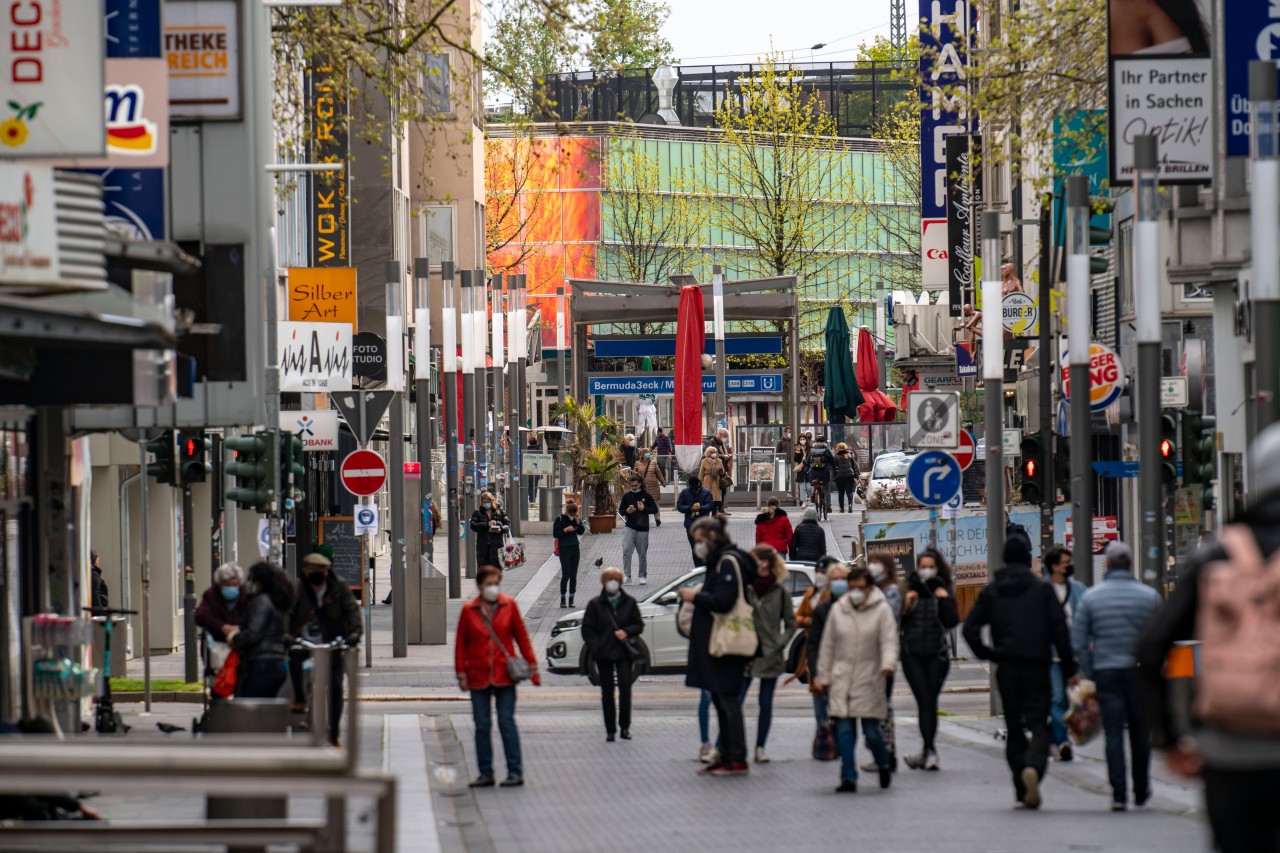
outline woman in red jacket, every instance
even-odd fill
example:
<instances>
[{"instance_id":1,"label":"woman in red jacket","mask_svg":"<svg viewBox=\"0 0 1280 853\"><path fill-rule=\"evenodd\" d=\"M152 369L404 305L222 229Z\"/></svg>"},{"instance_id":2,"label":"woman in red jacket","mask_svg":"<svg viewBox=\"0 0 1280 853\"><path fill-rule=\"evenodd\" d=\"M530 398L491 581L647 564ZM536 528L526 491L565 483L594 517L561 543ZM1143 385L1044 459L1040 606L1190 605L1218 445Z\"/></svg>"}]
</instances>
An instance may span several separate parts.
<instances>
[{"instance_id":1,"label":"woman in red jacket","mask_svg":"<svg viewBox=\"0 0 1280 853\"><path fill-rule=\"evenodd\" d=\"M502 739L508 775L500 786L511 787L524 785L519 736L515 721L516 686L508 674L507 662L518 653L529 664L532 683L540 685L536 658L524 622L514 599L499 592L502 571L487 564L478 568L476 582L481 594L462 607L456 636L455 667L460 688L469 691L471 696L479 775L470 787L494 787L493 754L491 735L492 705L496 705L499 731Z\"/></svg>"},{"instance_id":2,"label":"woman in red jacket","mask_svg":"<svg viewBox=\"0 0 1280 853\"><path fill-rule=\"evenodd\" d=\"M756 530L755 541L757 545L764 544L771 545L785 560L792 535L793 529L786 512L782 510L776 497L771 497L768 501L765 511L759 514L755 519Z\"/></svg>"}]
</instances>

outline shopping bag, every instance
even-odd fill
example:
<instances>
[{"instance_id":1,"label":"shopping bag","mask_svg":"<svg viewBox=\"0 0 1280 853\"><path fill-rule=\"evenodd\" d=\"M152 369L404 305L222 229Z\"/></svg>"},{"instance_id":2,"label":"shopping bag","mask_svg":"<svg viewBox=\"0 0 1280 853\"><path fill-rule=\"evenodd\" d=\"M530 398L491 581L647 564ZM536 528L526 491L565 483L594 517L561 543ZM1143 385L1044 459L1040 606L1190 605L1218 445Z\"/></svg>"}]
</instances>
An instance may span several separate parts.
<instances>
[{"instance_id":1,"label":"shopping bag","mask_svg":"<svg viewBox=\"0 0 1280 853\"><path fill-rule=\"evenodd\" d=\"M814 736L812 747L812 758L820 761L832 761L838 758L838 752L833 722L826 722L819 726Z\"/></svg>"},{"instance_id":2,"label":"shopping bag","mask_svg":"<svg viewBox=\"0 0 1280 853\"><path fill-rule=\"evenodd\" d=\"M509 569L518 567L524 564L526 560L524 547L523 543L504 536L504 544L502 550L502 560L504 569Z\"/></svg>"},{"instance_id":3,"label":"shopping bag","mask_svg":"<svg viewBox=\"0 0 1280 853\"><path fill-rule=\"evenodd\" d=\"M214 696L225 699L234 696L236 691L239 662L239 655L237 650L232 650L225 660L222 667L217 675L212 688L212 692Z\"/></svg>"},{"instance_id":4,"label":"shopping bag","mask_svg":"<svg viewBox=\"0 0 1280 853\"><path fill-rule=\"evenodd\" d=\"M1071 740L1078 746L1088 743L1102 730L1102 722L1100 708L1096 693L1096 685L1092 681L1081 679L1077 684L1068 688L1069 708L1064 718Z\"/></svg>"}]
</instances>

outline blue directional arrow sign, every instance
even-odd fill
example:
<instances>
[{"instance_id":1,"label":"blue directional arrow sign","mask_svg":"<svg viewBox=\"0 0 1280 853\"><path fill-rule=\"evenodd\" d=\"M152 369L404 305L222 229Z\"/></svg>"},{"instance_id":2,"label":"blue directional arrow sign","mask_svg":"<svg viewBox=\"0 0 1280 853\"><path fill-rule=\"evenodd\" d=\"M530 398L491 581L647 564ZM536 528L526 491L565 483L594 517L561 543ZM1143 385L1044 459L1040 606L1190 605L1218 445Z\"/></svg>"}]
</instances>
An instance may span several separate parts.
<instances>
[{"instance_id":1,"label":"blue directional arrow sign","mask_svg":"<svg viewBox=\"0 0 1280 853\"><path fill-rule=\"evenodd\" d=\"M944 505L959 493L962 482L962 470L959 464L951 454L937 450L928 450L917 455L908 468L907 477L907 486L913 497L923 505L934 507Z\"/></svg>"}]
</instances>

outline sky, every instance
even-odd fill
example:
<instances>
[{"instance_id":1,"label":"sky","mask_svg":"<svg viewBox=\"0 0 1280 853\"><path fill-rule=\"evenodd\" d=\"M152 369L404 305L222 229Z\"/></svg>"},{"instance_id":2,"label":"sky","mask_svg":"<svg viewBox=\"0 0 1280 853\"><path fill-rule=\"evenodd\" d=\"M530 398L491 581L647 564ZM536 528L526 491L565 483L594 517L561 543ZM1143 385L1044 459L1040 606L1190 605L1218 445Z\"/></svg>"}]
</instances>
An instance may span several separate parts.
<instances>
[{"instance_id":1,"label":"sky","mask_svg":"<svg viewBox=\"0 0 1280 853\"><path fill-rule=\"evenodd\" d=\"M785 52L796 61L845 61L853 59L858 44L871 40L878 34L889 35L890 0L761 0L667 0L672 11L663 32L672 42L675 55L681 64L727 64L751 61L772 48ZM907 9L909 20L914 8L918 16L918 1L908 0ZM811 51L810 46L820 43L828 46Z\"/></svg>"}]
</instances>

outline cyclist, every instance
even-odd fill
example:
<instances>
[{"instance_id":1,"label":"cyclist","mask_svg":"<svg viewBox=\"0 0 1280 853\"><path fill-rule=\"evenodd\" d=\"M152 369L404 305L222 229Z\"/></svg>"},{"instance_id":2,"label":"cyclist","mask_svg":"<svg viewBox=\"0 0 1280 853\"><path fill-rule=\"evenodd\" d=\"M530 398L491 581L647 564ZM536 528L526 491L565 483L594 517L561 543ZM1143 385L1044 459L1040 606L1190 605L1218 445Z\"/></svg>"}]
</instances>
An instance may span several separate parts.
<instances>
[{"instance_id":1,"label":"cyclist","mask_svg":"<svg viewBox=\"0 0 1280 853\"><path fill-rule=\"evenodd\" d=\"M290 617L289 624L292 635L317 644L334 642L341 639L353 647L360 642L363 626L359 607L349 587L331 570L331 561L322 554L312 553L304 557L300 571L301 579L299 592ZM340 724L343 707L343 655L335 652L331 655L329 733L329 740L335 746L339 745ZM303 664L311 653L304 649L296 649L289 652L291 675L295 699L293 709L297 713L305 710L305 692L303 684Z\"/></svg>"},{"instance_id":2,"label":"cyclist","mask_svg":"<svg viewBox=\"0 0 1280 853\"><path fill-rule=\"evenodd\" d=\"M809 451L807 459L809 479L815 493L813 499L816 507L820 502L825 514L830 512L829 488L836 466L836 458L828 445L825 435L818 435Z\"/></svg>"}]
</instances>

